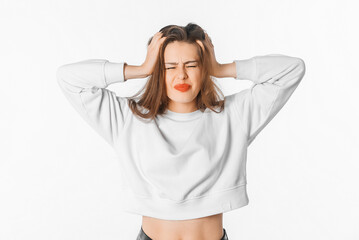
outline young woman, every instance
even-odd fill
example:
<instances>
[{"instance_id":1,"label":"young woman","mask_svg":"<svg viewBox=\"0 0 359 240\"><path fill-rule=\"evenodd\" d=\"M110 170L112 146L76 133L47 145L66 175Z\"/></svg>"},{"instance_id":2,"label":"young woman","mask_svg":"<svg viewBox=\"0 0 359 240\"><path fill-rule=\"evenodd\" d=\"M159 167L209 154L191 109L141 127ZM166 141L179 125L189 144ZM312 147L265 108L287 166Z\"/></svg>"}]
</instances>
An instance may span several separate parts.
<instances>
[{"instance_id":1,"label":"young woman","mask_svg":"<svg viewBox=\"0 0 359 240\"><path fill-rule=\"evenodd\" d=\"M279 54L268 54L221 64L216 61L213 44L205 31L198 25L190 23L185 26L169 25L163 28L148 41L146 60L139 66L129 65L125 62L116 63L103 59L91 59L60 66L57 72L58 82L64 94L85 121L111 145L118 154L124 183L122 207L124 211L142 215L142 224L136 240L150 239L163 240L173 239L184 240L219 240L228 239L223 223L223 213L240 208L248 204L246 173L246 159L247 149L259 133L273 118L286 103L305 74L305 65L302 59ZM106 88L109 84L150 76L141 92L131 97L121 97ZM220 78L229 77L239 80L247 79L253 82L252 87L225 97L215 84L212 77Z\"/></svg>"}]
</instances>

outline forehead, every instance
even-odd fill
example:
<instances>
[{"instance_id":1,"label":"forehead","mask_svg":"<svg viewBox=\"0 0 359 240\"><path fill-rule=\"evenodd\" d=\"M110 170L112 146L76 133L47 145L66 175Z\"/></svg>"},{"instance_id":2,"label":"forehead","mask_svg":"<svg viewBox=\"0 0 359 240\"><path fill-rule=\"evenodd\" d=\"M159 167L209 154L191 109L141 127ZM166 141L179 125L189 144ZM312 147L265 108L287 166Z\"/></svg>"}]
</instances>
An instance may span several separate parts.
<instances>
[{"instance_id":1,"label":"forehead","mask_svg":"<svg viewBox=\"0 0 359 240\"><path fill-rule=\"evenodd\" d=\"M191 60L195 59L196 61L198 58L197 48L194 44L190 44L188 43L175 41L170 43L166 46L164 54L165 62L170 61L176 61L180 60L184 61Z\"/></svg>"}]
</instances>

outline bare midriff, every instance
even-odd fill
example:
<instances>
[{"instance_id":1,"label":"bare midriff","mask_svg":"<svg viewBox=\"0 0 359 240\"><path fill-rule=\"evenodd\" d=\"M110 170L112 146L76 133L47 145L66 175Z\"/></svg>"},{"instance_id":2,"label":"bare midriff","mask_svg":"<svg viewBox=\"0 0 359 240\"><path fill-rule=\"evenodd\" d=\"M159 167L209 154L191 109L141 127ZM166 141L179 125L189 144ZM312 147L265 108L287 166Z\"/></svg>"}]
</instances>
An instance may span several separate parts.
<instances>
[{"instance_id":1,"label":"bare midriff","mask_svg":"<svg viewBox=\"0 0 359 240\"><path fill-rule=\"evenodd\" d=\"M193 219L187 220L166 220L154 218L146 216L142 216L142 229L151 239L158 240L220 240L223 235L223 213L218 214L200 218Z\"/></svg>"}]
</instances>

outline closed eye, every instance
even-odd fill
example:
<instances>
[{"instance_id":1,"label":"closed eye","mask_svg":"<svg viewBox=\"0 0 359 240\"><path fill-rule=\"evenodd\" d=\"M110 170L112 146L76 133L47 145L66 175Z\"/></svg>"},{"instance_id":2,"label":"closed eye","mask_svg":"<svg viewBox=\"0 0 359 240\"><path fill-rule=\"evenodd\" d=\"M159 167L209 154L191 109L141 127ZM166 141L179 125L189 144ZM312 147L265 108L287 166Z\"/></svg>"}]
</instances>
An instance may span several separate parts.
<instances>
[{"instance_id":1,"label":"closed eye","mask_svg":"<svg viewBox=\"0 0 359 240\"><path fill-rule=\"evenodd\" d=\"M165 68L168 69L174 69L176 67L171 67L169 68ZM196 66L187 66L190 67L198 67Z\"/></svg>"}]
</instances>

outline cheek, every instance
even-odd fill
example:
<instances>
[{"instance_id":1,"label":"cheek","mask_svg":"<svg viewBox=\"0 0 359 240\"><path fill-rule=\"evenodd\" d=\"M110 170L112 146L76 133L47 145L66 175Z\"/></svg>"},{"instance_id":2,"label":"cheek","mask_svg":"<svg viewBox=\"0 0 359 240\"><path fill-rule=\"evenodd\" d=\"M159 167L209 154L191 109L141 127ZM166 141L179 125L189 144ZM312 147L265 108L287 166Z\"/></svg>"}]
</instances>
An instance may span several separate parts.
<instances>
[{"instance_id":1,"label":"cheek","mask_svg":"<svg viewBox=\"0 0 359 240\"><path fill-rule=\"evenodd\" d=\"M171 78L168 76L167 75L165 79L166 87L167 88L169 88L171 85Z\"/></svg>"},{"instance_id":2,"label":"cheek","mask_svg":"<svg viewBox=\"0 0 359 240\"><path fill-rule=\"evenodd\" d=\"M166 88L167 94L171 92L172 90L173 92L171 80L170 78L166 78L165 82L166 84Z\"/></svg>"},{"instance_id":3,"label":"cheek","mask_svg":"<svg viewBox=\"0 0 359 240\"><path fill-rule=\"evenodd\" d=\"M173 75L174 74L166 73L165 75L165 79L166 85L171 84L172 79L174 78Z\"/></svg>"},{"instance_id":4,"label":"cheek","mask_svg":"<svg viewBox=\"0 0 359 240\"><path fill-rule=\"evenodd\" d=\"M192 76L194 77L192 78L194 82L193 81L193 85L195 85L196 90L199 90L201 86L201 79L202 81L201 76L201 74L200 73L196 73Z\"/></svg>"}]
</instances>

